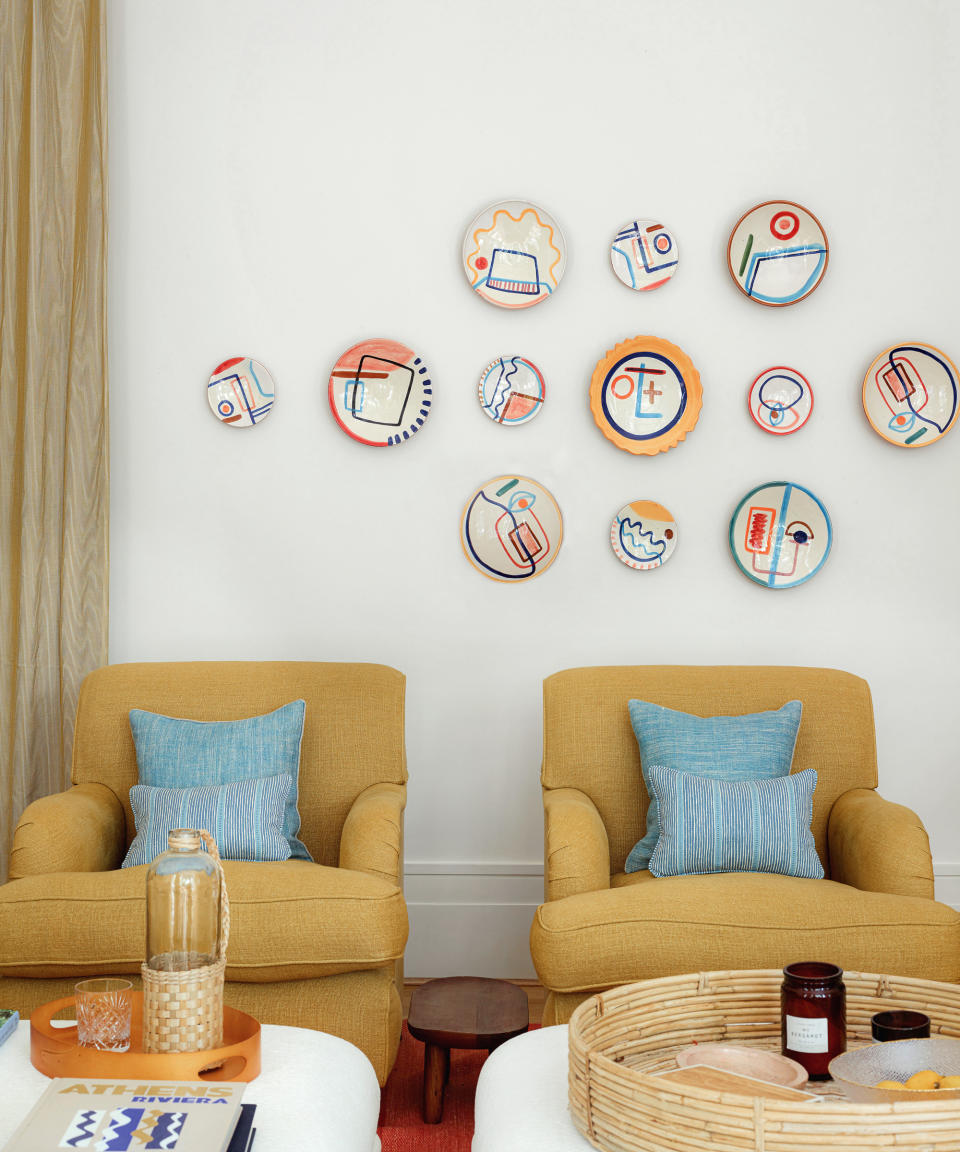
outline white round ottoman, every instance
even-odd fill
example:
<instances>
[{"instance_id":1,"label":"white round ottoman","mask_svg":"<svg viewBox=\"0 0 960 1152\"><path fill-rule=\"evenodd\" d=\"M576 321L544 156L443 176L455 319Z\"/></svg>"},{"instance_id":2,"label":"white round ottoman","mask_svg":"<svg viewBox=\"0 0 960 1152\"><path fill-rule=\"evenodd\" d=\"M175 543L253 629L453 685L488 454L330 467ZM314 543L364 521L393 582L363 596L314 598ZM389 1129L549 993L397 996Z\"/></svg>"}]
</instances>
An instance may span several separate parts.
<instances>
[{"instance_id":1,"label":"white round ottoman","mask_svg":"<svg viewBox=\"0 0 960 1152\"><path fill-rule=\"evenodd\" d=\"M568 1028L564 1025L538 1029L509 1040L489 1055L479 1075L475 1103L475 1129L471 1152L592 1152L592 1146L575 1128L568 1109Z\"/></svg>"}]
</instances>

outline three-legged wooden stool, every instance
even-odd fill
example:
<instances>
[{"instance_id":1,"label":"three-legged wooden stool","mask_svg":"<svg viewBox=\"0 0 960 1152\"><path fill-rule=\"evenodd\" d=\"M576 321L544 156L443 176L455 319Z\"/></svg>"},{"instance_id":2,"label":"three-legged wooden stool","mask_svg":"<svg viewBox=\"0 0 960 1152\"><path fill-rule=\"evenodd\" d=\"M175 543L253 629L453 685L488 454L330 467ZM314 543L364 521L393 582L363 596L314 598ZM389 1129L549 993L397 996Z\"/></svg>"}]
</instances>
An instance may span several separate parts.
<instances>
[{"instance_id":1,"label":"three-legged wooden stool","mask_svg":"<svg viewBox=\"0 0 960 1152\"><path fill-rule=\"evenodd\" d=\"M529 1012L527 996L521 987L502 980L471 977L452 977L432 980L414 989L409 1006L408 1027L410 1034L425 1043L422 1116L427 1123L438 1123L442 1117L444 1089L449 1077L451 1048L492 1050L509 1039L527 1031Z\"/></svg>"}]
</instances>

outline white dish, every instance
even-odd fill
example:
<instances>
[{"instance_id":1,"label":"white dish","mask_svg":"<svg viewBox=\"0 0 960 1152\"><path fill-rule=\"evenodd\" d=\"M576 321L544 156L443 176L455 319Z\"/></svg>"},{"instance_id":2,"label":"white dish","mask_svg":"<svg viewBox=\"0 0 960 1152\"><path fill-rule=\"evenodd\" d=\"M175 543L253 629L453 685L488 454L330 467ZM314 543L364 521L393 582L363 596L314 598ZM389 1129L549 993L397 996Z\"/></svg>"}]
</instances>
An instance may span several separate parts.
<instances>
[{"instance_id":1,"label":"white dish","mask_svg":"<svg viewBox=\"0 0 960 1152\"><path fill-rule=\"evenodd\" d=\"M550 215L534 204L524 201L511 200L494 204L478 214L466 231L462 247L463 266L470 285L478 295L492 304L512 310L527 308L549 297L557 288L564 272L566 260L566 244L559 227Z\"/></svg>"}]
</instances>

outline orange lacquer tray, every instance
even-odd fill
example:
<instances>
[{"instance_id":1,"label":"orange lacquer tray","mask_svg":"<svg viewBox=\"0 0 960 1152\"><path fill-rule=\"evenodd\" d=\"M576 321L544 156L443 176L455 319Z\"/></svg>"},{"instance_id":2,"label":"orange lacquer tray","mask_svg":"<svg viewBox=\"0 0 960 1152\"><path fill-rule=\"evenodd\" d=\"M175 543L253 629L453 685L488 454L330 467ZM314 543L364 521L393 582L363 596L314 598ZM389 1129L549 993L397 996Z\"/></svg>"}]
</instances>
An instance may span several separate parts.
<instances>
[{"instance_id":1,"label":"orange lacquer tray","mask_svg":"<svg viewBox=\"0 0 960 1152\"><path fill-rule=\"evenodd\" d=\"M260 1073L260 1023L252 1017L228 1006L223 1007L223 1047L187 1053L144 1053L142 1046L142 991L133 991L130 1049L126 1053L109 1052L78 1046L76 1026L56 1027L52 1025L52 1016L75 1005L75 998L71 996L49 1002L34 1011L30 1018L31 1063L48 1077L100 1078L173 1080L252 1081Z\"/></svg>"}]
</instances>

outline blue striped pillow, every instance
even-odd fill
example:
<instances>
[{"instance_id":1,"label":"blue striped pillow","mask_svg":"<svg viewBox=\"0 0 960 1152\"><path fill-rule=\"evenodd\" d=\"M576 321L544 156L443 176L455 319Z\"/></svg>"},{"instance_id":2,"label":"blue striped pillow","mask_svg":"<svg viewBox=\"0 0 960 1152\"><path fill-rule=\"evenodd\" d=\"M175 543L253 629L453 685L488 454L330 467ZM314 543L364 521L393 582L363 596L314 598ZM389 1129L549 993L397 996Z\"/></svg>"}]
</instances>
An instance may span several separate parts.
<instances>
[{"instance_id":1,"label":"blue striped pillow","mask_svg":"<svg viewBox=\"0 0 960 1152\"><path fill-rule=\"evenodd\" d=\"M647 764L659 764L673 769L724 780L767 779L789 775L802 712L802 703L798 700L789 701L777 710L741 715L698 716L632 698L628 703L629 716L639 747L642 771L649 798L646 833L632 848L625 863L625 871L629 873L647 868L659 834L658 804L647 777Z\"/></svg>"},{"instance_id":2,"label":"blue striped pillow","mask_svg":"<svg viewBox=\"0 0 960 1152\"><path fill-rule=\"evenodd\" d=\"M672 770L661 765L649 765L645 771L660 807L660 834L649 864L649 872L656 877L727 872L760 872L819 879L825 876L810 829L813 793L818 777L813 768L773 780L723 781Z\"/></svg>"},{"instance_id":3,"label":"blue striped pillow","mask_svg":"<svg viewBox=\"0 0 960 1152\"><path fill-rule=\"evenodd\" d=\"M168 832L180 828L206 829L214 836L221 858L226 860L275 861L289 859L292 850L284 833L284 810L291 782L287 774L218 785L179 789L136 784L129 793L136 829L136 835L122 863L123 868L148 863L168 848Z\"/></svg>"}]
</instances>

